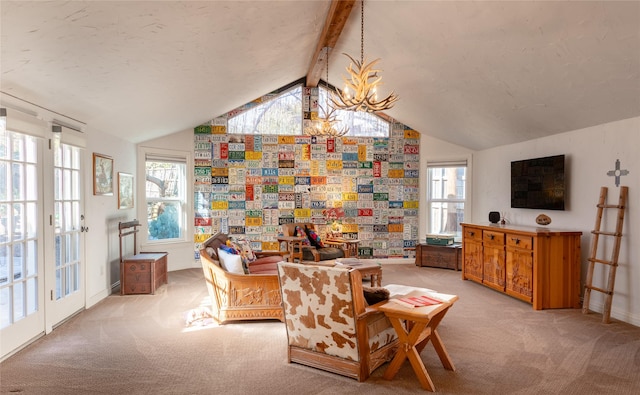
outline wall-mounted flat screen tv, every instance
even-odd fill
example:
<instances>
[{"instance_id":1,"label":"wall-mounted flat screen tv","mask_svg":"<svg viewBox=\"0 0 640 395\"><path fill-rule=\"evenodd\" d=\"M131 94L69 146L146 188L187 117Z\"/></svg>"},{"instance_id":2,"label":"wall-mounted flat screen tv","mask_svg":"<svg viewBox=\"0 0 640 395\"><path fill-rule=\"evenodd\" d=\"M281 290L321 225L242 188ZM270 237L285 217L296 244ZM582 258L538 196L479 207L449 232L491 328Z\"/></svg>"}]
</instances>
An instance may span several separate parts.
<instances>
[{"instance_id":1,"label":"wall-mounted flat screen tv","mask_svg":"<svg viewBox=\"0 0 640 395\"><path fill-rule=\"evenodd\" d=\"M515 161L511 162L511 208L517 208L543 209L550 210L565 210L565 155L557 155L546 157Z\"/></svg>"}]
</instances>

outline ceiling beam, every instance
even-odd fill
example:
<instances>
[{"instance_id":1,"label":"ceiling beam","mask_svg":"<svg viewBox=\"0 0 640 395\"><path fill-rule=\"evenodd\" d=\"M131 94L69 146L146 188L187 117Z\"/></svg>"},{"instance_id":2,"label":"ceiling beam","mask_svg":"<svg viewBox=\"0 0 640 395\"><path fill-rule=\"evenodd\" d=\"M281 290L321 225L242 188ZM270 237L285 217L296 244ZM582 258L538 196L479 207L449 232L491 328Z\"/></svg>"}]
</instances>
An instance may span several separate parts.
<instances>
[{"instance_id":1,"label":"ceiling beam","mask_svg":"<svg viewBox=\"0 0 640 395\"><path fill-rule=\"evenodd\" d=\"M326 61L326 56L330 55L341 33L355 3L355 0L332 0L329 9L323 30L319 39L306 76L306 86L310 87L314 87L318 85L321 75L324 70Z\"/></svg>"}]
</instances>

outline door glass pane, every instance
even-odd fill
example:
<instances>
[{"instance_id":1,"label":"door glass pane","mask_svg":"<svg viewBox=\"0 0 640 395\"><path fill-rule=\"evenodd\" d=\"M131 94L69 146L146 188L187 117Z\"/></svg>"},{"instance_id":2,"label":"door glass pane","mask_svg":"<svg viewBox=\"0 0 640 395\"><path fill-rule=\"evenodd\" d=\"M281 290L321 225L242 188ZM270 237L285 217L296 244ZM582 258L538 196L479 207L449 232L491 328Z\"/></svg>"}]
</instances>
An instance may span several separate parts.
<instances>
[{"instance_id":1,"label":"door glass pane","mask_svg":"<svg viewBox=\"0 0 640 395\"><path fill-rule=\"evenodd\" d=\"M27 297L26 296L27 304L26 306L27 310L27 315L30 315L38 310L37 295L37 278L29 278L26 283L27 287L26 293Z\"/></svg>"},{"instance_id":2,"label":"door glass pane","mask_svg":"<svg viewBox=\"0 0 640 395\"><path fill-rule=\"evenodd\" d=\"M26 200L36 201L38 197L37 196L37 187L36 183L30 182L26 184ZM37 179L37 167L34 165L27 165L26 168L27 174L26 179L33 180Z\"/></svg>"},{"instance_id":3,"label":"door glass pane","mask_svg":"<svg viewBox=\"0 0 640 395\"><path fill-rule=\"evenodd\" d=\"M37 272L37 244L35 240L28 240L27 243L27 248L25 254L25 258L26 276L30 277L34 276Z\"/></svg>"},{"instance_id":4,"label":"door glass pane","mask_svg":"<svg viewBox=\"0 0 640 395\"><path fill-rule=\"evenodd\" d=\"M13 243L13 280L19 280L23 278L25 274L25 271L23 266L24 260L23 261L24 253L23 249L24 243Z\"/></svg>"},{"instance_id":5,"label":"door glass pane","mask_svg":"<svg viewBox=\"0 0 640 395\"><path fill-rule=\"evenodd\" d=\"M8 244L0 245L0 285L5 284L9 282L9 266L11 258L10 253L9 254L10 249Z\"/></svg>"},{"instance_id":6,"label":"door glass pane","mask_svg":"<svg viewBox=\"0 0 640 395\"><path fill-rule=\"evenodd\" d=\"M24 178L23 173L24 168L22 164L17 163L13 163L12 166L12 184L11 184L13 200L20 200L24 198L23 179Z\"/></svg>"},{"instance_id":7,"label":"door glass pane","mask_svg":"<svg viewBox=\"0 0 640 395\"><path fill-rule=\"evenodd\" d=\"M10 290L9 286L4 288L0 288L0 328L4 328L9 326L12 322L11 318L12 314L10 294ZM2 278L0 273L0 285Z\"/></svg>"},{"instance_id":8,"label":"door glass pane","mask_svg":"<svg viewBox=\"0 0 640 395\"><path fill-rule=\"evenodd\" d=\"M24 294L23 296L24 288L24 282L16 282L13 287L13 296L14 322L18 321L25 317L24 308Z\"/></svg>"},{"instance_id":9,"label":"door glass pane","mask_svg":"<svg viewBox=\"0 0 640 395\"><path fill-rule=\"evenodd\" d=\"M9 165L5 162L0 162L0 201L6 201L8 196L10 196L10 183L8 182L11 178L9 171Z\"/></svg>"}]
</instances>

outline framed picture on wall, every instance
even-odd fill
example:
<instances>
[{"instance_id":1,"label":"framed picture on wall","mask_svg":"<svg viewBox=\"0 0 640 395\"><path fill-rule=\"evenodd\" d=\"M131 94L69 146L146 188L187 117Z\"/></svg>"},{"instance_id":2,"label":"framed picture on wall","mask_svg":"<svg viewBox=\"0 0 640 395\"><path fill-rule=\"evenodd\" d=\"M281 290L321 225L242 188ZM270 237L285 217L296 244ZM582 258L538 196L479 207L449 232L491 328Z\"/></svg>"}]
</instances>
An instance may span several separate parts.
<instances>
[{"instance_id":1,"label":"framed picture on wall","mask_svg":"<svg viewBox=\"0 0 640 395\"><path fill-rule=\"evenodd\" d=\"M118 175L118 209L129 209L134 207L133 190L134 190L133 175L127 173L119 172Z\"/></svg>"},{"instance_id":2,"label":"framed picture on wall","mask_svg":"<svg viewBox=\"0 0 640 395\"><path fill-rule=\"evenodd\" d=\"M101 154L93 153L93 187L94 195L113 195L113 158Z\"/></svg>"}]
</instances>

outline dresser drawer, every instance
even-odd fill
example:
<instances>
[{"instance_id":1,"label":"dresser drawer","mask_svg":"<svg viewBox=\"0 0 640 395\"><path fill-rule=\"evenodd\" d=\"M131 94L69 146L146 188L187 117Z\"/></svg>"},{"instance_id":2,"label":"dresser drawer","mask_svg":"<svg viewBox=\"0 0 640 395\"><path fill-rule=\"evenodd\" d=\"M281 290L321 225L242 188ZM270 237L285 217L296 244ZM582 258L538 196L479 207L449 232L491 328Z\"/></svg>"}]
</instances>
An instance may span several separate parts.
<instances>
[{"instance_id":1,"label":"dresser drawer","mask_svg":"<svg viewBox=\"0 0 640 395\"><path fill-rule=\"evenodd\" d=\"M484 244L490 246L503 246L505 243L505 235L503 232L499 232L484 230L483 233L483 239L482 239Z\"/></svg>"},{"instance_id":2,"label":"dresser drawer","mask_svg":"<svg viewBox=\"0 0 640 395\"><path fill-rule=\"evenodd\" d=\"M481 229L473 228L469 228L465 227L463 231L463 238L465 239L478 241L478 242L482 241L482 231Z\"/></svg>"},{"instance_id":3,"label":"dresser drawer","mask_svg":"<svg viewBox=\"0 0 640 395\"><path fill-rule=\"evenodd\" d=\"M506 242L508 247L518 248L522 249L533 250L533 238L529 236L516 235L512 234L507 234L507 238Z\"/></svg>"}]
</instances>

